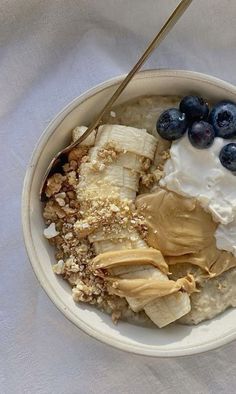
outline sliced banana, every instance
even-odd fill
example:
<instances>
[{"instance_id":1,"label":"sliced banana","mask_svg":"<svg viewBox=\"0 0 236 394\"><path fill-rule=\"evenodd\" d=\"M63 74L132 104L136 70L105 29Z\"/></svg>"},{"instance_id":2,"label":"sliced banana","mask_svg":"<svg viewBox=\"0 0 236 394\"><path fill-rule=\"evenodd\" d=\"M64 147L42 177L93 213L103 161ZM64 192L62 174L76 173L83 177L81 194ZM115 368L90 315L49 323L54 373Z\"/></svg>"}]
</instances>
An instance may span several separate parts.
<instances>
[{"instance_id":1,"label":"sliced banana","mask_svg":"<svg viewBox=\"0 0 236 394\"><path fill-rule=\"evenodd\" d=\"M99 171L95 171L90 163L83 163L80 167L80 185L84 186L91 185L96 185L101 188L104 185L126 188L136 191L138 190L139 182L139 174L136 172L126 168L113 164L106 166L103 170Z\"/></svg>"},{"instance_id":2,"label":"sliced banana","mask_svg":"<svg viewBox=\"0 0 236 394\"><path fill-rule=\"evenodd\" d=\"M140 266L141 265L126 266L128 265L124 266L117 267L114 269L110 269L109 271L113 276L116 275L117 275L122 278L130 278L134 276L135 273L135 277L150 277L151 271L149 270L153 270L153 266L149 264L150 265Z\"/></svg>"},{"instance_id":3,"label":"sliced banana","mask_svg":"<svg viewBox=\"0 0 236 394\"><path fill-rule=\"evenodd\" d=\"M142 157L143 156L152 160L154 156L156 148L157 140L155 137L147 133L146 129L139 129L131 127L120 125L103 125L99 127L95 142L95 146L103 146L109 142L113 142L117 144L121 149L125 151L134 153Z\"/></svg>"},{"instance_id":4,"label":"sliced banana","mask_svg":"<svg viewBox=\"0 0 236 394\"><path fill-rule=\"evenodd\" d=\"M138 155L134 153L130 152L126 152L126 153L121 152L121 154L120 152L115 160L114 158L114 163L119 166L132 170L139 172L142 171L142 158ZM102 161L101 156L100 158L99 153L101 149L101 147L94 147L89 150L89 158L90 162L97 161L95 160Z\"/></svg>"},{"instance_id":5,"label":"sliced banana","mask_svg":"<svg viewBox=\"0 0 236 394\"><path fill-rule=\"evenodd\" d=\"M147 247L145 242L141 239L136 240L132 241L131 239L124 239L120 238L115 241L113 240L108 240L96 242L94 242L94 245L95 251L97 255L103 253L111 251L121 250L130 249L143 248Z\"/></svg>"},{"instance_id":6,"label":"sliced banana","mask_svg":"<svg viewBox=\"0 0 236 394\"><path fill-rule=\"evenodd\" d=\"M87 200L92 200L97 197L99 196L100 199L104 198L109 197L119 198L125 200L129 200L133 201L135 199L136 193L134 190L128 188L111 186L105 185L94 185L90 184L87 188L84 182L82 182L78 185L77 190L77 196L79 200L84 198L83 197L85 194Z\"/></svg>"},{"instance_id":7,"label":"sliced banana","mask_svg":"<svg viewBox=\"0 0 236 394\"><path fill-rule=\"evenodd\" d=\"M180 291L179 292L160 298L155 299L148 303L144 306L144 310L148 317L160 328L164 327L180 318L190 312L191 308L190 299L188 294Z\"/></svg>"},{"instance_id":8,"label":"sliced banana","mask_svg":"<svg viewBox=\"0 0 236 394\"><path fill-rule=\"evenodd\" d=\"M89 236L89 241L92 243L98 241L102 241L106 240L115 241L118 239L123 240L121 239L126 239L130 240L130 238L133 242L136 241L140 241L140 237L138 233L133 231L132 232L126 229L121 229L120 231L116 231L116 228L113 232L112 230L106 233L104 231L100 230L98 230Z\"/></svg>"},{"instance_id":9,"label":"sliced banana","mask_svg":"<svg viewBox=\"0 0 236 394\"><path fill-rule=\"evenodd\" d=\"M147 269L148 265L147 267L139 267L139 269L131 271L127 273L124 273L120 275L119 276L126 279L131 278L141 278L154 279L154 278L159 280L168 281L168 279L167 275L163 274L160 270L151 266L150 265ZM143 310L145 305L149 304L152 299L136 298L130 297L126 297L127 301L134 312L138 312L142 310L142 308Z\"/></svg>"},{"instance_id":10,"label":"sliced banana","mask_svg":"<svg viewBox=\"0 0 236 394\"><path fill-rule=\"evenodd\" d=\"M142 157L154 159L157 143L157 139L153 136L147 133L145 129L140 129L119 125L104 125L99 127L95 140L95 146L89 150L89 154L90 163L85 163L80 166L80 181L78 189L78 195L83 195L84 189L93 199L98 195L105 198L114 194L118 194L121 199L126 198L134 200L138 189L142 161ZM139 311L143 309L149 317L158 327L162 327L178 319L186 314L191 310L189 295L180 291L177 293L163 297L154 299L127 297L127 301L133 311ZM148 248L146 242L138 235L133 231L124 231L122 235L112 236L110 237L99 230L88 237L93 244L97 255L105 252L131 249L142 248ZM152 279L157 279L165 281L169 280L168 276L156 268L150 265L141 265L139 266L122 266L111 270L113 274L125 279L139 278ZM94 171L93 166L98 161L101 165L103 160L98 160L98 151L112 141L122 152L117 157L115 161L110 164L98 166L98 171ZM78 138L80 131L74 132L74 138Z\"/></svg>"}]
</instances>

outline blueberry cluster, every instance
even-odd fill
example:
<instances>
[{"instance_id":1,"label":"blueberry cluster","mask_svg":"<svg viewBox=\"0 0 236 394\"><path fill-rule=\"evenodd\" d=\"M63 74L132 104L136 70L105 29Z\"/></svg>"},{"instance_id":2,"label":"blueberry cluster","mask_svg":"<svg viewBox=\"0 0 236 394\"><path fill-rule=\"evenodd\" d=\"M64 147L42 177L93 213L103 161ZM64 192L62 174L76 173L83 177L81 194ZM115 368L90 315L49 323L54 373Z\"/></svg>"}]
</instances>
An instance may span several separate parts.
<instances>
[{"instance_id":1,"label":"blueberry cluster","mask_svg":"<svg viewBox=\"0 0 236 394\"><path fill-rule=\"evenodd\" d=\"M209 105L203 98L196 96L186 96L180 101L179 109L175 108L171 108L164 111L160 116L156 125L157 131L162 138L172 141L179 139L187 132L189 140L194 147L198 149L208 149L213 143L215 137L220 137L226 139L236 139L236 103L227 100L217 103L209 113ZM236 142L225 145L222 149L219 156L221 162L224 167L234 172L236 171Z\"/></svg>"}]
</instances>

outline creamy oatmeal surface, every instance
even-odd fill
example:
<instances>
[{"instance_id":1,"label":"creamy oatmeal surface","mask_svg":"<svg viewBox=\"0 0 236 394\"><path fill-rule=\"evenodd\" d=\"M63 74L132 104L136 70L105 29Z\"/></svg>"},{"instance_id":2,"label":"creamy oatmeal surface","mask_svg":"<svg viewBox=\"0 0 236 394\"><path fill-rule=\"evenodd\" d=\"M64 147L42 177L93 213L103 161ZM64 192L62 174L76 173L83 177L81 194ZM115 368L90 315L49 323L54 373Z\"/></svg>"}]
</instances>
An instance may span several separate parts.
<instances>
[{"instance_id":1,"label":"creamy oatmeal surface","mask_svg":"<svg viewBox=\"0 0 236 394\"><path fill-rule=\"evenodd\" d=\"M103 124L120 124L128 126L147 129L148 132L158 137L156 130L156 125L157 119L164 110L169 108L178 106L180 100L180 96L150 96L146 97L142 97L138 98L117 106L108 114L103 118Z\"/></svg>"},{"instance_id":2,"label":"creamy oatmeal surface","mask_svg":"<svg viewBox=\"0 0 236 394\"><path fill-rule=\"evenodd\" d=\"M236 294L232 286L236 273L236 257L228 251L217 249L215 235L218 225L211 213L203 208L196 198L179 193L177 188L169 188L165 172L172 158L170 154L171 142L162 139L156 132L156 120L164 110L171 107L178 107L179 97L152 96L139 98L115 107L103 120L104 126L100 127L97 134L93 133L82 145L70 152L68 162L64 166L64 174L55 174L48 180L47 191L48 201L45 206L43 214L47 227L44 232L45 236L56 249L56 264L52 265L55 273L62 276L71 285L73 299L77 302L87 302L111 314L114 322L121 318L139 324L150 324L152 320L159 328L177 320L184 324L197 324L203 320L210 319L227 308L236 305ZM85 131L86 127L77 127L73 132L74 141Z\"/></svg>"}]
</instances>

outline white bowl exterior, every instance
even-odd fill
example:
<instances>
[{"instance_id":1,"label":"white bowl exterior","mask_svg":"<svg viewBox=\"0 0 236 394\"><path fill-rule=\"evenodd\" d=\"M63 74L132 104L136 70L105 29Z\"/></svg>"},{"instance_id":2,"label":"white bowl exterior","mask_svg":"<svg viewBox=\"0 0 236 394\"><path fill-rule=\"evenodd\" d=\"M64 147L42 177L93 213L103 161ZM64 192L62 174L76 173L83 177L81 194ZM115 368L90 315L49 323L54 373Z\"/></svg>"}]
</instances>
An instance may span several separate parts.
<instances>
[{"instance_id":1,"label":"white bowl exterior","mask_svg":"<svg viewBox=\"0 0 236 394\"><path fill-rule=\"evenodd\" d=\"M105 103L124 76L121 76L99 85L77 98L58 114L45 131L35 149L25 177L22 200L22 218L25 243L29 257L37 278L48 295L65 316L86 332L99 340L123 350L145 355L165 357L187 355L198 353L212 349L227 343L236 338L236 309L231 309L214 319L192 327L174 324L163 329L141 327L122 322L114 326L109 316L88 305L75 304L71 295L71 289L68 284L52 272L51 265L54 261L54 251L43 236L42 206L39 200L39 187L47 166L54 155L70 141L70 132L76 125L87 125ZM236 100L236 87L213 77L193 72L169 70L151 70L139 73L130 83L120 98L117 103L123 102L135 97L146 95L176 95L199 94L213 102L226 98Z\"/></svg>"}]
</instances>

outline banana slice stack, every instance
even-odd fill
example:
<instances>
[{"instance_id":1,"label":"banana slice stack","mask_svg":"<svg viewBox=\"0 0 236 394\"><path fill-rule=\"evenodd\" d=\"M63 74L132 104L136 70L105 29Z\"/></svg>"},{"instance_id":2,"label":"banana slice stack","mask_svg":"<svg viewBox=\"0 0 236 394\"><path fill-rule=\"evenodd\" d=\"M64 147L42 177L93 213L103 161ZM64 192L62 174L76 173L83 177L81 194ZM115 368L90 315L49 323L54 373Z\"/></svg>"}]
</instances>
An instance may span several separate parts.
<instances>
[{"instance_id":1,"label":"banana slice stack","mask_svg":"<svg viewBox=\"0 0 236 394\"><path fill-rule=\"evenodd\" d=\"M143 309L152 321L159 327L165 326L185 315L191 310L190 299L187 291L183 291L186 282L177 283L168 279L168 267L159 256L160 252L148 247L146 243L134 229L128 229L117 232L116 229L107 234L98 228L89 235L89 241L94 244L96 255L95 262L96 269L106 268L112 276L110 290L115 294L125 296L132 310L137 312ZM156 138L148 134L145 129L140 129L119 125L101 125L98 130L97 135L93 134L82 143L90 147L88 155L90 161L80 165L80 179L77 191L78 199L82 196L85 190L91 199L98 196L105 199L109 196L119 196L119 200L135 200L136 194L138 190L143 158L153 160L156 151L157 143ZM99 152L110 143L114 144L119 152L116 159L105 165L100 158ZM85 131L85 127L77 127L72 134L74 142ZM142 289L146 296L142 296L137 289ZM123 291L124 287L130 291ZM93 171L95 166L97 170Z\"/></svg>"}]
</instances>

